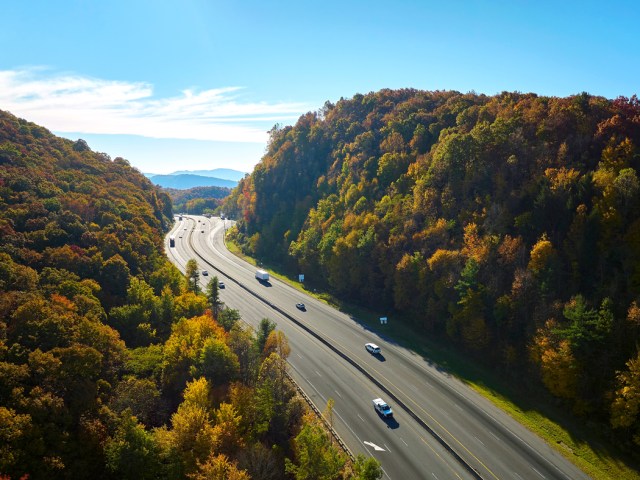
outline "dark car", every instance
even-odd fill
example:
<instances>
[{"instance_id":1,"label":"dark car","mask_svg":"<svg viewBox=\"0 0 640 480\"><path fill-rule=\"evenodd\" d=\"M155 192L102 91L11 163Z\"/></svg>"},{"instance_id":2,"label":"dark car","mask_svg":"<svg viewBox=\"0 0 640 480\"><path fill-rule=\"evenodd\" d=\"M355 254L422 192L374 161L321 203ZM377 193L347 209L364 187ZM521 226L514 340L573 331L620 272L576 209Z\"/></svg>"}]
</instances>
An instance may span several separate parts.
<instances>
[{"instance_id":1,"label":"dark car","mask_svg":"<svg viewBox=\"0 0 640 480\"><path fill-rule=\"evenodd\" d=\"M203 270L202 273L203 276L208 276L209 274L207 270Z\"/></svg>"},{"instance_id":2,"label":"dark car","mask_svg":"<svg viewBox=\"0 0 640 480\"><path fill-rule=\"evenodd\" d=\"M224 289L225 287L225 286L224 282L220 281L218 282L218 286L220 289Z\"/></svg>"},{"instance_id":3,"label":"dark car","mask_svg":"<svg viewBox=\"0 0 640 480\"><path fill-rule=\"evenodd\" d=\"M304 311L306 310L306 307L304 303L297 303L296 306L299 310Z\"/></svg>"}]
</instances>

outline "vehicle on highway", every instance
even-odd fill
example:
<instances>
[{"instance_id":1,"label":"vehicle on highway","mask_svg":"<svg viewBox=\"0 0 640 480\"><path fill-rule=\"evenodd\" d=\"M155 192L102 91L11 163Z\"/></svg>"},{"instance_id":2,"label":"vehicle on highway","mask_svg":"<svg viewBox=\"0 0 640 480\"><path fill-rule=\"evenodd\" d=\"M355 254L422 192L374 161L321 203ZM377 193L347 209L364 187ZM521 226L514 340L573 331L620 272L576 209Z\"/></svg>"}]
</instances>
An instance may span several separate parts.
<instances>
[{"instance_id":1,"label":"vehicle on highway","mask_svg":"<svg viewBox=\"0 0 640 480\"><path fill-rule=\"evenodd\" d=\"M296 306L299 310L305 311L306 309L306 307L304 303L297 303Z\"/></svg>"},{"instance_id":2,"label":"vehicle on highway","mask_svg":"<svg viewBox=\"0 0 640 480\"><path fill-rule=\"evenodd\" d=\"M205 233L205 230L201 230L201 233Z\"/></svg>"},{"instance_id":3,"label":"vehicle on highway","mask_svg":"<svg viewBox=\"0 0 640 480\"><path fill-rule=\"evenodd\" d=\"M172 236L170 238L170 247L175 247L175 238L176 237Z\"/></svg>"},{"instance_id":4,"label":"vehicle on highway","mask_svg":"<svg viewBox=\"0 0 640 480\"><path fill-rule=\"evenodd\" d=\"M373 343L366 343L365 346L366 350L370 353L373 354L377 354L381 353L381 351L380 347Z\"/></svg>"},{"instance_id":5,"label":"vehicle on highway","mask_svg":"<svg viewBox=\"0 0 640 480\"><path fill-rule=\"evenodd\" d=\"M380 398L377 398L372 400L373 405L375 410L381 415L386 418L392 416L393 414L391 407L385 402Z\"/></svg>"},{"instance_id":6,"label":"vehicle on highway","mask_svg":"<svg viewBox=\"0 0 640 480\"><path fill-rule=\"evenodd\" d=\"M218 287L222 289L226 288L225 287L225 286L224 282L220 281L218 283Z\"/></svg>"},{"instance_id":7,"label":"vehicle on highway","mask_svg":"<svg viewBox=\"0 0 640 480\"><path fill-rule=\"evenodd\" d=\"M269 274L267 271L263 270L256 270L255 277L259 280L265 282L269 281Z\"/></svg>"},{"instance_id":8,"label":"vehicle on highway","mask_svg":"<svg viewBox=\"0 0 640 480\"><path fill-rule=\"evenodd\" d=\"M203 270L202 273L203 276L207 276L209 275L207 270Z\"/></svg>"}]
</instances>

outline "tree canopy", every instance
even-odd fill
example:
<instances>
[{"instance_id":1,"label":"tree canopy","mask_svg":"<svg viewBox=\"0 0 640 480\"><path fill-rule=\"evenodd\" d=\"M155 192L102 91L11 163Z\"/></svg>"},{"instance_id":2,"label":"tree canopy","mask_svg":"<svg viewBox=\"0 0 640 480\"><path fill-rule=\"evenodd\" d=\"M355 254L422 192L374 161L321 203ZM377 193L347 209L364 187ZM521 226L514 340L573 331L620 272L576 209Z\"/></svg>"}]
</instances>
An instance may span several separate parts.
<instances>
[{"instance_id":1,"label":"tree canopy","mask_svg":"<svg viewBox=\"0 0 640 480\"><path fill-rule=\"evenodd\" d=\"M628 319L628 310L640 301L640 101L636 97L611 100L585 93L562 98L507 92L492 96L450 91L384 90L326 104L322 110L305 114L293 126L272 129L266 153L251 175L243 179L222 206L239 221L231 233L246 253L305 276L305 284L395 315L414 329L450 343L514 380L527 375L533 391L544 385L550 393L564 399L568 408L614 428L620 439L639 443L640 422L633 406L631 382L639 337L638 324ZM620 408L630 405L629 415L623 416Z\"/></svg>"},{"instance_id":2,"label":"tree canopy","mask_svg":"<svg viewBox=\"0 0 640 480\"><path fill-rule=\"evenodd\" d=\"M56 137L43 128L0 111L0 477L5 478L163 478L283 478L286 458L296 456L288 441L302 428L304 407L286 375L286 362L278 356L289 354L286 339L271 328L258 335L241 321L238 311L226 310L213 290L201 295L196 262L186 278L166 259L162 239L172 223L171 200L125 160L92 151L84 139L74 142ZM267 360L261 355L263 346L269 345Z\"/></svg>"}]
</instances>

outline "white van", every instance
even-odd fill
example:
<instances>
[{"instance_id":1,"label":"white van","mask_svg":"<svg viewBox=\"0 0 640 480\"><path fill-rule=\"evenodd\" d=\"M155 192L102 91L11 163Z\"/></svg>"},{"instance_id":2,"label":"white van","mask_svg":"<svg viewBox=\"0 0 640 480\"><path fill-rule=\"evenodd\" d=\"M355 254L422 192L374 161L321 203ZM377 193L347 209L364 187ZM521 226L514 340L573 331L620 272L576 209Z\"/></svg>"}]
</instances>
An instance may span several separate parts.
<instances>
[{"instance_id":1,"label":"white van","mask_svg":"<svg viewBox=\"0 0 640 480\"><path fill-rule=\"evenodd\" d=\"M366 349L369 353L374 354L379 354L382 352L381 351L380 347L375 344L371 343L366 343L365 346Z\"/></svg>"}]
</instances>

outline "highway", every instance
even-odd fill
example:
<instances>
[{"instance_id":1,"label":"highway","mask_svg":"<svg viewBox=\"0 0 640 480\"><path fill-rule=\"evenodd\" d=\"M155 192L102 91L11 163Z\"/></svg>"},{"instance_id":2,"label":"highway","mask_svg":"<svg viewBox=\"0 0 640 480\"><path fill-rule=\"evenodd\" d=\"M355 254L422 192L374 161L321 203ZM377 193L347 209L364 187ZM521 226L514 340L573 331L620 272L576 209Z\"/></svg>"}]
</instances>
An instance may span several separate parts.
<instances>
[{"instance_id":1,"label":"highway","mask_svg":"<svg viewBox=\"0 0 640 480\"><path fill-rule=\"evenodd\" d=\"M228 252L223 241L225 222L217 218L190 216L176 223L169 235L175 235L176 247L166 249L170 259L183 271L187 260L195 257L201 270L209 270L210 277L201 277L205 282L215 274L228 286L220 291L222 300L228 307L238 309L244 321L254 326L263 318L271 318L287 336L292 352L289 358L292 376L320 411L324 410L328 398L334 398L334 428L354 454L361 453L373 456L381 462L387 479L453 478L514 479L584 479L589 478L543 441L485 399L422 357L396 344L348 316L272 278L268 284L259 283L254 276L255 268ZM385 399L394 409L394 420L383 420L373 409L371 400L377 397ZM366 342L374 342L382 348L382 354L373 356L363 348ZM294 306L299 302L306 303L307 311L300 311Z\"/></svg>"}]
</instances>

